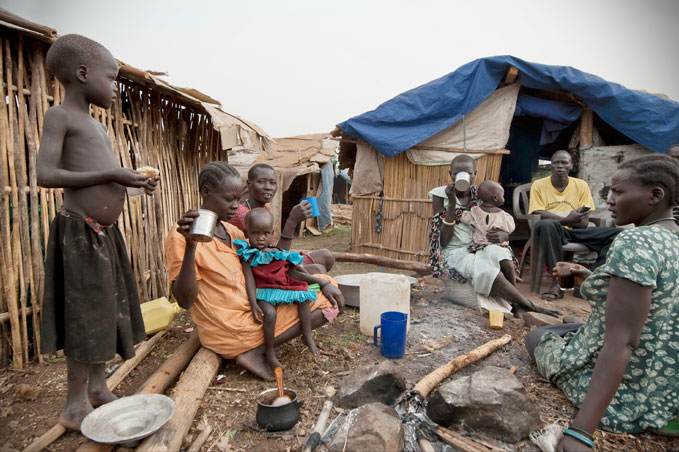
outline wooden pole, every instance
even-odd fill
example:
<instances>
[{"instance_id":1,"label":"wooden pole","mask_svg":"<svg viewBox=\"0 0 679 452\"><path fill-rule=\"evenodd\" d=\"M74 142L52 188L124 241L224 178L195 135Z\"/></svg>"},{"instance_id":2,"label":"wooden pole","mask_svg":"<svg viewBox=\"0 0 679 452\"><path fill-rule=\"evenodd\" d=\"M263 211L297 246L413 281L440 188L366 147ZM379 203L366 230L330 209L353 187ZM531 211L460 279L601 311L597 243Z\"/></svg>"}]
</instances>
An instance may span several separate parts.
<instances>
[{"instance_id":1,"label":"wooden pole","mask_svg":"<svg viewBox=\"0 0 679 452\"><path fill-rule=\"evenodd\" d=\"M212 431L212 427L208 425L194 441L186 452L198 452L204 443L205 443Z\"/></svg>"},{"instance_id":2,"label":"wooden pole","mask_svg":"<svg viewBox=\"0 0 679 452\"><path fill-rule=\"evenodd\" d=\"M221 363L221 357L213 352L205 348L201 348L193 359L175 387L173 397L176 409L174 416L164 427L155 434L145 440L136 450L140 452L146 451L150 452L157 451L179 451L184 437L190 428L201 401L210 383L215 376Z\"/></svg>"},{"instance_id":3,"label":"wooden pole","mask_svg":"<svg viewBox=\"0 0 679 452\"><path fill-rule=\"evenodd\" d=\"M168 330L163 330L151 338L140 345L135 352L135 357L125 362L112 376L107 379L107 387L111 390L115 389L124 379L141 361L153 348ZM67 428L60 424L56 424L49 430L35 440L24 449L24 452L37 452L43 450L55 441L66 432Z\"/></svg>"},{"instance_id":4,"label":"wooden pole","mask_svg":"<svg viewBox=\"0 0 679 452\"><path fill-rule=\"evenodd\" d=\"M436 369L420 380L413 389L423 398L426 398L433 388L450 375L467 366L483 358L511 341L511 335L505 335L500 338L492 340L482 345L463 355L457 357Z\"/></svg>"},{"instance_id":5,"label":"wooden pole","mask_svg":"<svg viewBox=\"0 0 679 452\"><path fill-rule=\"evenodd\" d=\"M593 111L588 108L584 108L581 115L580 130L580 140L579 149L588 149L592 147L593 143Z\"/></svg>"},{"instance_id":6,"label":"wooden pole","mask_svg":"<svg viewBox=\"0 0 679 452\"><path fill-rule=\"evenodd\" d=\"M362 262L387 267L415 271L421 273L431 273L431 267L427 264L415 261L407 261L370 254L365 254L333 252L336 262Z\"/></svg>"},{"instance_id":7,"label":"wooden pole","mask_svg":"<svg viewBox=\"0 0 679 452\"><path fill-rule=\"evenodd\" d=\"M321 436L323 433L328 420L329 415L333 405L331 401L325 401L321 412L311 435L307 440L302 452L313 452L319 445L321 440Z\"/></svg>"}]
</instances>

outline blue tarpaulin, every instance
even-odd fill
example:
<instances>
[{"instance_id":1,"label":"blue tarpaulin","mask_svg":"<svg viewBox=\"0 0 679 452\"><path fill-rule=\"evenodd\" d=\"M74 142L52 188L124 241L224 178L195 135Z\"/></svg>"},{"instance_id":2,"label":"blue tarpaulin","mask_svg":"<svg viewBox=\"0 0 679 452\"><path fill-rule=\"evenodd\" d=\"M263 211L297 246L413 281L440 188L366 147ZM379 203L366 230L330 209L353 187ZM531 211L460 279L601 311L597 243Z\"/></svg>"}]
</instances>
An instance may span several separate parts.
<instances>
[{"instance_id":1,"label":"blue tarpaulin","mask_svg":"<svg viewBox=\"0 0 679 452\"><path fill-rule=\"evenodd\" d=\"M673 144L679 143L679 102L664 99L652 94L635 91L567 66L553 66L527 62L512 56L494 56L473 61L440 78L401 94L372 110L341 123L339 127L347 134L366 141L387 157L397 155L457 122L484 101L496 89L511 65L519 70L519 81L523 87L545 90L564 90L579 96L596 114L613 127L634 141L656 152L663 153Z\"/></svg>"},{"instance_id":2,"label":"blue tarpaulin","mask_svg":"<svg viewBox=\"0 0 679 452\"><path fill-rule=\"evenodd\" d=\"M524 94L519 94L516 103L515 116L527 116L543 118L543 125L540 142L540 145L551 143L555 141L561 131L567 127L573 122L581 116L582 108L580 105L562 102L548 100Z\"/></svg>"}]
</instances>

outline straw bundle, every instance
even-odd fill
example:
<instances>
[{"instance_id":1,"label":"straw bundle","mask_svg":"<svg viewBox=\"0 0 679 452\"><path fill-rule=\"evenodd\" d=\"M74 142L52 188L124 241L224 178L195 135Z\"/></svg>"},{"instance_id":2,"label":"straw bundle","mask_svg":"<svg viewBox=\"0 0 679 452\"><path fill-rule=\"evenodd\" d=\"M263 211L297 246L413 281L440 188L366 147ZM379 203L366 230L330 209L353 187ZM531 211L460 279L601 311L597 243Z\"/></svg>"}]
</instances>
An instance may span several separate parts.
<instances>
[{"instance_id":1,"label":"straw bundle","mask_svg":"<svg viewBox=\"0 0 679 452\"><path fill-rule=\"evenodd\" d=\"M40 319L39 310L44 288L44 248L47 242L50 222L62 206L63 190L37 187L36 166L38 149L43 130L43 117L48 108L63 101L64 89L45 68L45 56L49 44L28 34L0 26L0 98L5 100L0 106L0 272L1 279L0 320L0 368L12 364L19 369L29 360L29 355L39 357ZM185 211L198 205L197 181L199 169L208 161L227 160L226 151L222 150L219 134L214 130L209 114L193 105L185 104L170 93L156 91L122 76L118 80L118 96L110 111L93 107L92 116L107 127L114 152L124 167L135 168L148 165L160 169L160 185L154 195L128 199L118 223L126 241L128 252L136 277L142 301L167 295L168 279L163 246L167 232Z\"/></svg>"},{"instance_id":2,"label":"straw bundle","mask_svg":"<svg viewBox=\"0 0 679 452\"><path fill-rule=\"evenodd\" d=\"M432 188L447 184L450 180L449 165L437 166L423 166L412 164L404 153L384 160L384 198L382 198L382 232L375 232L375 224L380 202L378 194L353 196L352 243L352 251L356 253L369 253L399 259L426 262L429 254L428 239L429 222L432 215L431 202L428 197L428 193ZM490 154L476 159L477 174L472 183L477 184L484 180L499 180L502 154Z\"/></svg>"}]
</instances>

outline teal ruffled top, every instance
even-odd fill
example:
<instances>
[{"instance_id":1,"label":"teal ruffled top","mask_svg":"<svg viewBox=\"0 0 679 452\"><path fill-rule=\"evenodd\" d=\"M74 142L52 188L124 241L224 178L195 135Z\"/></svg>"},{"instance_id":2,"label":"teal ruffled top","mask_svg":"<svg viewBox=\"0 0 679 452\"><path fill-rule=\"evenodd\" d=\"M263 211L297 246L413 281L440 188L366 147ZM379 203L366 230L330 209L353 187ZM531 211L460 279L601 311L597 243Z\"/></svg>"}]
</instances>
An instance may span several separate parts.
<instances>
[{"instance_id":1,"label":"teal ruffled top","mask_svg":"<svg viewBox=\"0 0 679 452\"><path fill-rule=\"evenodd\" d=\"M258 300L262 300L272 304L315 301L320 288L318 284L308 285L304 282L295 280L288 276L286 271L282 271L281 260L293 265L300 265L304 258L298 253L278 249L264 252L250 246L247 241L238 238L232 242L239 246L237 254L252 267L253 273L257 287L256 295ZM307 290L298 290L306 287Z\"/></svg>"},{"instance_id":2,"label":"teal ruffled top","mask_svg":"<svg viewBox=\"0 0 679 452\"><path fill-rule=\"evenodd\" d=\"M232 242L240 247L237 251L237 253L242 259L249 263L251 267L256 267L260 265L268 264L276 260L284 260L296 265L302 264L304 258L298 253L277 249L274 251L269 251L263 252L255 248L251 248L248 242L242 239L237 239Z\"/></svg>"}]
</instances>

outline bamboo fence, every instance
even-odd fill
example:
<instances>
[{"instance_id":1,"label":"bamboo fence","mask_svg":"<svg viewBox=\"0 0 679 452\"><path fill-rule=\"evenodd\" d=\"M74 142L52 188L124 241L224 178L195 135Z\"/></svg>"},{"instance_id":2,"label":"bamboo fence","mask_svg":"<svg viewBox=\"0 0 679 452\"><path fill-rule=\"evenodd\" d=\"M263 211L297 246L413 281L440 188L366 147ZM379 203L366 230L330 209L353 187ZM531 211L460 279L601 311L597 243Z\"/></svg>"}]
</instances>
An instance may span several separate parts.
<instances>
[{"instance_id":1,"label":"bamboo fence","mask_svg":"<svg viewBox=\"0 0 679 452\"><path fill-rule=\"evenodd\" d=\"M47 243L50 223L62 205L63 190L40 188L36 181L36 160L43 129L43 117L48 108L63 101L64 89L46 69L45 56L49 44L27 33L0 25L0 98L5 100L0 109L0 224L0 342L2 346L0 368L10 364L19 369L32 357L40 358L40 310L44 281L44 247ZM171 93L152 89L127 77L121 72L118 81L118 95L110 111L93 107L92 116L107 127L114 152L124 167L133 168L148 165L160 169L160 184L154 195L128 199L118 223L126 242L142 301L150 300L167 294L169 286L164 250L164 240L170 228L187 209L197 207L198 199L197 181L199 169L208 161L227 160L226 151L222 150L219 133L215 129L207 112Z\"/></svg>"},{"instance_id":2,"label":"bamboo fence","mask_svg":"<svg viewBox=\"0 0 679 452\"><path fill-rule=\"evenodd\" d=\"M353 196L353 212L351 234L352 251L356 253L367 253L404 260L427 262L429 254L428 234L432 208L428 193L434 187L445 185L450 181L449 165L435 166L424 166L411 163L404 152L394 157L384 159L383 198L377 193L367 195ZM485 180L499 181L502 153L484 155L475 160L477 173L472 183L477 184ZM382 203L382 232L375 232L375 226L380 203Z\"/></svg>"}]
</instances>

